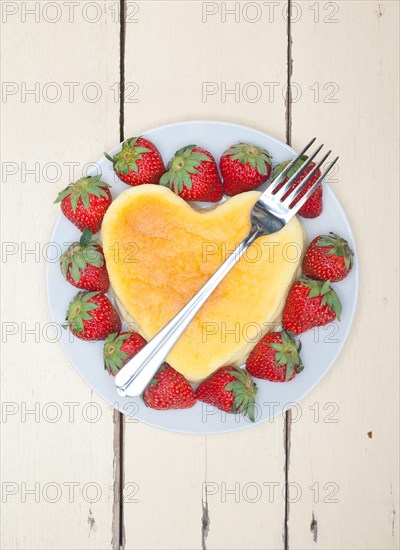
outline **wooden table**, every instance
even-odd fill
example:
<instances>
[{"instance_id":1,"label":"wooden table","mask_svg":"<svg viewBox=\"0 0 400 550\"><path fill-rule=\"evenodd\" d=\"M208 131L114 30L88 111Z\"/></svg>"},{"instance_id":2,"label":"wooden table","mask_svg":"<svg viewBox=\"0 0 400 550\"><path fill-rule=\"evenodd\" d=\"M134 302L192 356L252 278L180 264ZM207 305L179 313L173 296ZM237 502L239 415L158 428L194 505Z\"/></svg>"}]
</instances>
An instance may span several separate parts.
<instances>
[{"instance_id":1,"label":"wooden table","mask_svg":"<svg viewBox=\"0 0 400 550\"><path fill-rule=\"evenodd\" d=\"M397 288L398 228L398 3L394 1L290 1L291 23L287 16L288 3L275 1L204 2L194 0L122 2L127 22L121 24L120 1L1 1L3 54L2 73L2 241L3 332L2 390L2 549L195 549L398 549L398 433L399 405ZM360 301L352 333L336 365L318 387L287 415L246 431L221 436L197 437L164 432L128 419L124 421L82 381L64 355L50 322L45 289L45 269L55 252L48 244L59 208L50 206L60 188L81 175L87 165L124 138L165 123L189 119L217 119L250 125L298 147L313 133L340 154L339 169L330 179L351 221L358 244L361 279Z\"/></svg>"}]
</instances>

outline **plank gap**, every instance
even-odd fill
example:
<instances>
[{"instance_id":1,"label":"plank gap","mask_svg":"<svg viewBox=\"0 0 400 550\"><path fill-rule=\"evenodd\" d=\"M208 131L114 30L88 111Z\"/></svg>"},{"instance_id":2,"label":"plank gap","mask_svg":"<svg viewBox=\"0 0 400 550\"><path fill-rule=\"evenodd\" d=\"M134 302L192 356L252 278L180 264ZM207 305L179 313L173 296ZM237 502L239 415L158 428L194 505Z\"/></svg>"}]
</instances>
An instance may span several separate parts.
<instances>
[{"instance_id":1,"label":"plank gap","mask_svg":"<svg viewBox=\"0 0 400 550\"><path fill-rule=\"evenodd\" d=\"M287 87L285 103L286 111L285 115L286 129L286 143L291 146L292 140L292 105L291 82L293 69L292 46L292 28L291 24L292 8L292 0L288 0L287 25ZM289 474L291 435L291 412L290 409L285 413L284 436L284 445L285 461L284 465L285 501L284 514L283 537L283 545L285 550L289 550Z\"/></svg>"},{"instance_id":2,"label":"plank gap","mask_svg":"<svg viewBox=\"0 0 400 550\"><path fill-rule=\"evenodd\" d=\"M126 22L127 0L120 0L120 116L119 120L120 140L122 143L124 140L125 93L125 65L126 43ZM119 489L119 543L118 550L125 548L124 508L124 485L125 481L124 462L124 453L125 449L124 440L124 435L125 427L123 414L119 413L119 473L120 480Z\"/></svg>"},{"instance_id":3,"label":"plank gap","mask_svg":"<svg viewBox=\"0 0 400 550\"><path fill-rule=\"evenodd\" d=\"M113 537L112 544L113 550L123 550L125 545L124 510L124 419L124 415L115 409L114 414L114 498L113 521ZM120 79L119 88L120 92L119 97L120 102L119 109L119 130L120 142L124 142L124 114L125 92L125 64L126 42L126 0L120 0L120 46L119 51L120 55L119 64Z\"/></svg>"},{"instance_id":4,"label":"plank gap","mask_svg":"<svg viewBox=\"0 0 400 550\"><path fill-rule=\"evenodd\" d=\"M284 517L283 536L283 540L284 550L289 550L289 472L290 458L291 436L291 411L290 409L285 413L284 436L285 462L284 467L284 475L285 479L284 483L285 489L284 493L285 499Z\"/></svg>"},{"instance_id":5,"label":"plank gap","mask_svg":"<svg viewBox=\"0 0 400 550\"><path fill-rule=\"evenodd\" d=\"M207 436L205 436L205 470L203 487L202 502L202 510L201 533L201 540L202 550L207 550L206 544L209 531L210 527L210 520L208 503L207 492Z\"/></svg>"},{"instance_id":6,"label":"plank gap","mask_svg":"<svg viewBox=\"0 0 400 550\"><path fill-rule=\"evenodd\" d=\"M285 119L286 125L286 143L292 146L292 93L291 89L293 68L292 45L293 47L292 36L292 0L289 0L287 10L287 55L286 64L287 68L286 95L285 105L286 107ZM285 508L283 528L283 546L285 550L289 550L289 472L292 419L292 414L289 408L285 415L284 437L285 457Z\"/></svg>"},{"instance_id":7,"label":"plank gap","mask_svg":"<svg viewBox=\"0 0 400 550\"><path fill-rule=\"evenodd\" d=\"M126 42L126 0L120 0L120 114L119 119L120 141L124 141L124 113L125 91L125 64Z\"/></svg>"},{"instance_id":8,"label":"plank gap","mask_svg":"<svg viewBox=\"0 0 400 550\"><path fill-rule=\"evenodd\" d=\"M313 542L316 543L317 543L318 535L318 523L315 517L314 510L312 513L312 518L310 526L310 530L313 536Z\"/></svg>"},{"instance_id":9,"label":"plank gap","mask_svg":"<svg viewBox=\"0 0 400 550\"><path fill-rule=\"evenodd\" d=\"M292 74L293 70L292 47L292 30L291 26L292 6L292 0L288 0L287 11L287 86L285 102L286 110L286 141L288 145L291 145L292 137L292 110L291 105L292 105L291 82Z\"/></svg>"},{"instance_id":10,"label":"plank gap","mask_svg":"<svg viewBox=\"0 0 400 550\"><path fill-rule=\"evenodd\" d=\"M120 448L119 453L119 467L120 473L119 496L119 546L118 550L123 550L125 546L125 538L124 515L124 488L125 482L124 459L125 446L124 443L125 439L124 434L125 430L124 415L121 413L119 413L119 444Z\"/></svg>"},{"instance_id":11,"label":"plank gap","mask_svg":"<svg viewBox=\"0 0 400 550\"><path fill-rule=\"evenodd\" d=\"M114 455L114 499L113 508L112 531L112 546L113 550L120 550L123 546L123 535L124 531L123 524L123 482L124 484L123 467L123 415L118 410L114 410L114 449L113 447Z\"/></svg>"}]
</instances>

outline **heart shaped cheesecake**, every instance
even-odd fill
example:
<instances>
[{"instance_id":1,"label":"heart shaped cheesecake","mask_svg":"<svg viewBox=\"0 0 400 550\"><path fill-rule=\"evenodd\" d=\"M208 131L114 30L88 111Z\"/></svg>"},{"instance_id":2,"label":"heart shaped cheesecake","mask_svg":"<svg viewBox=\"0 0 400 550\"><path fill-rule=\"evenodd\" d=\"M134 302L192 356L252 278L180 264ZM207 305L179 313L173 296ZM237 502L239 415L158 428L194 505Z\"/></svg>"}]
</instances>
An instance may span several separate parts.
<instances>
[{"instance_id":1,"label":"heart shaped cheesecake","mask_svg":"<svg viewBox=\"0 0 400 550\"><path fill-rule=\"evenodd\" d=\"M112 290L121 314L127 322L132 323L148 341L178 313L215 272L224 260L247 234L250 228L249 214L260 193L252 190L235 196L214 208L197 210L163 186L145 184L122 192L114 201L107 211L102 224L102 243ZM223 365L242 363L256 343L266 332L275 328L281 314L289 288L300 268L304 247L304 235L301 223L295 216L279 233L257 239L203 306L174 347L167 359L173 367L191 381L198 382Z\"/></svg>"}]
</instances>

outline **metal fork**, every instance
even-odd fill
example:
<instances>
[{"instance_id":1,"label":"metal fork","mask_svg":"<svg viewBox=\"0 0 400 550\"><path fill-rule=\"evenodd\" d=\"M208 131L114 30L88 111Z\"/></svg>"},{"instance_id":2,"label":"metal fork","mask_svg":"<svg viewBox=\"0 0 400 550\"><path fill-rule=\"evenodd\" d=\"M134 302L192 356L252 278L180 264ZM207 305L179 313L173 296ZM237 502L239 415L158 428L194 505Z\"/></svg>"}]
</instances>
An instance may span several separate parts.
<instances>
[{"instance_id":1,"label":"metal fork","mask_svg":"<svg viewBox=\"0 0 400 550\"><path fill-rule=\"evenodd\" d=\"M319 146L312 155L306 159L290 178L278 191L274 192L278 186L297 162L317 139L313 138L307 145L272 182L255 204L250 213L251 228L249 233L209 280L179 313L138 353L122 368L115 378L118 393L122 396L139 396L144 390L177 341L201 307L219 284L238 261L247 249L257 238L277 232L287 224L310 197L327 175L339 158L337 157L319 178L295 205L292 204L330 155L329 150L294 191L289 192L290 188L295 181L310 164L320 151L324 145Z\"/></svg>"}]
</instances>

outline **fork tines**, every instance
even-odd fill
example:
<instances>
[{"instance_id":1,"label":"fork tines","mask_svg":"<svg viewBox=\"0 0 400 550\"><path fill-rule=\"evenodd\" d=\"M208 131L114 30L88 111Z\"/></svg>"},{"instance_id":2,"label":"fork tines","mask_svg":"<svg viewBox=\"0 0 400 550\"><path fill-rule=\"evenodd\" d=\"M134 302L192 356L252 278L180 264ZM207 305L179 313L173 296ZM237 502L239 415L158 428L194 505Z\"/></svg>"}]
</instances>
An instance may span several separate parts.
<instances>
[{"instance_id":1,"label":"fork tines","mask_svg":"<svg viewBox=\"0 0 400 550\"><path fill-rule=\"evenodd\" d=\"M288 209L290 207L291 212L297 212L310 197L330 171L339 158L338 156L333 161L304 195L296 204L291 207L292 204L299 195L306 187L309 182L327 159L331 153L330 149L317 164L313 168L301 183L293 190L287 194L293 184L297 179L311 163L323 147L323 144L318 147L311 156L304 161L297 170L279 190L274 193L274 191L300 159L316 140L314 137L306 146L288 165L272 182L268 190L274 199L280 200ZM280 199L284 196L284 200Z\"/></svg>"}]
</instances>

